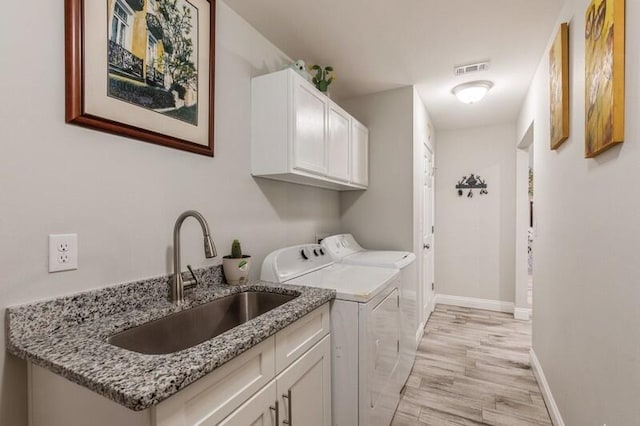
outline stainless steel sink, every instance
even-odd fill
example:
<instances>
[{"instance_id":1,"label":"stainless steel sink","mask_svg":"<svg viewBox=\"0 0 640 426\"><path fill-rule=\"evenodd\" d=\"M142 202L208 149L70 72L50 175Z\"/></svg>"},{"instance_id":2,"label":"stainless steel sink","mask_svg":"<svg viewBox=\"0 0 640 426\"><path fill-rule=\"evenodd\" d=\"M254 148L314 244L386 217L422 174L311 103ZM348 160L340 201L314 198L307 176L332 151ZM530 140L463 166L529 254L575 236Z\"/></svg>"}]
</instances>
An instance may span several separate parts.
<instances>
[{"instance_id":1,"label":"stainless steel sink","mask_svg":"<svg viewBox=\"0 0 640 426\"><path fill-rule=\"evenodd\" d=\"M266 292L241 292L218 299L184 311L179 312L125 331L110 337L107 341L113 345L136 352L146 354L168 354L192 347L221 334L230 329L271 310L297 297L293 296Z\"/></svg>"}]
</instances>

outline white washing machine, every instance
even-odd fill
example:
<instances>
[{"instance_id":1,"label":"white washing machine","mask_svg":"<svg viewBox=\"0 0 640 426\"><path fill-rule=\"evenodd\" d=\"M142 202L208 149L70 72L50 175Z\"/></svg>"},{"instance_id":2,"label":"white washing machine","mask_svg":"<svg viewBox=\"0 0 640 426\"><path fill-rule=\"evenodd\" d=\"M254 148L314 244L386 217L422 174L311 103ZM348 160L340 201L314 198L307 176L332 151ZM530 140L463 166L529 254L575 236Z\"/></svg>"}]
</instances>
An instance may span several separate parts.
<instances>
[{"instance_id":1,"label":"white washing machine","mask_svg":"<svg viewBox=\"0 0 640 426\"><path fill-rule=\"evenodd\" d=\"M418 292L415 256L413 252L397 251L367 250L360 246L351 234L341 234L327 237L322 240L322 246L335 263L345 264L382 267L401 270L400 282L401 340L401 357L398 369L398 380L404 385L411 371L416 355L417 346L422 335L418 317Z\"/></svg>"},{"instance_id":2,"label":"white washing machine","mask_svg":"<svg viewBox=\"0 0 640 426\"><path fill-rule=\"evenodd\" d=\"M280 249L268 255L263 262L261 279L265 281L335 289L337 294L336 298L331 304L332 380L332 422L334 426L389 426L399 401L398 370L400 355L399 272L395 269L354 265L336 264L320 245L310 244Z\"/></svg>"}]
</instances>

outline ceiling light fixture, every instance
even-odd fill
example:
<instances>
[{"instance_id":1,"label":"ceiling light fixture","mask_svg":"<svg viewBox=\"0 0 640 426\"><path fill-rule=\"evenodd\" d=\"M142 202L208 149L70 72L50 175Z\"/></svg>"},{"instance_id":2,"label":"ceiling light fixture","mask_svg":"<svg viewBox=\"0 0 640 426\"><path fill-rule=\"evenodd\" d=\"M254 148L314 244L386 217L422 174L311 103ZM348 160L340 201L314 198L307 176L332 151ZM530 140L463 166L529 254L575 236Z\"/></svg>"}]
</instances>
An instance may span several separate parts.
<instances>
[{"instance_id":1,"label":"ceiling light fixture","mask_svg":"<svg viewBox=\"0 0 640 426\"><path fill-rule=\"evenodd\" d=\"M468 104L476 103L483 99L486 94L493 86L492 82L484 80L485 81L476 81L460 84L452 89L452 93L462 102Z\"/></svg>"}]
</instances>

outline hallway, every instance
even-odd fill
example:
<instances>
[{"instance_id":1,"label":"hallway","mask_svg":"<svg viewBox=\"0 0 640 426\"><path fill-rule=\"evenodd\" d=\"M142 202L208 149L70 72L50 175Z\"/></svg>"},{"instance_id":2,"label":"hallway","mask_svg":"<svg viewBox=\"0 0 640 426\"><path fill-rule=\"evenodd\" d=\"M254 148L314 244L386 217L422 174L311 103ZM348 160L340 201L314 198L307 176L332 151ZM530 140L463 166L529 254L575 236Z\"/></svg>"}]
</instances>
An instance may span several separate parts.
<instances>
[{"instance_id":1,"label":"hallway","mask_svg":"<svg viewBox=\"0 0 640 426\"><path fill-rule=\"evenodd\" d=\"M476 425L480 424L514 426L537 425L552 425L537 383L530 366L529 351L531 344L531 323L514 320L511 314L500 313L438 304L428 321L424 336L419 346L416 360L393 422L393 426L410 425Z\"/></svg>"}]
</instances>

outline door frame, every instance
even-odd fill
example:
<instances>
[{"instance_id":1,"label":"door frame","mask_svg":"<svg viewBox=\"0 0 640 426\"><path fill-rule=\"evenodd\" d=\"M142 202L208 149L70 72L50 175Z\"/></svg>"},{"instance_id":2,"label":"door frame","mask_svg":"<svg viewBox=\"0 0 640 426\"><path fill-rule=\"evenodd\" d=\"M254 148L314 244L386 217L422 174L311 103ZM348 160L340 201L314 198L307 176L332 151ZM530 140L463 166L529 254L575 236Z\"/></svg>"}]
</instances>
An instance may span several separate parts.
<instances>
[{"instance_id":1,"label":"door frame","mask_svg":"<svg viewBox=\"0 0 640 426\"><path fill-rule=\"evenodd\" d=\"M515 298L514 319L527 320L531 319L532 307L527 303L528 283L528 232L530 220L529 211L528 193L529 189L529 160L530 150L533 150L534 132L534 122L532 121L524 135L517 145L516 156L516 211L515 254Z\"/></svg>"},{"instance_id":2,"label":"door frame","mask_svg":"<svg viewBox=\"0 0 640 426\"><path fill-rule=\"evenodd\" d=\"M417 339L421 338L425 326L435 306L435 292L429 284L425 285L425 274L427 270L427 266L424 261L425 227L425 212L424 187L425 183L424 179L427 178L427 171L423 170L421 175L422 177L420 184L421 190L421 194L420 198L421 202L420 213L421 211L420 225L419 264L420 262L419 275L419 294L418 313L420 325L419 336L416 336ZM429 141L425 141L422 145L421 163L424 165L425 158L430 154L431 160L431 171L430 178L432 179L431 190L431 228L430 246L431 257L432 283L435 279L435 271L433 270L435 266L434 258L435 254L435 234L433 230L435 226L435 152ZM424 302L428 302L429 308L425 309L427 303Z\"/></svg>"}]
</instances>

